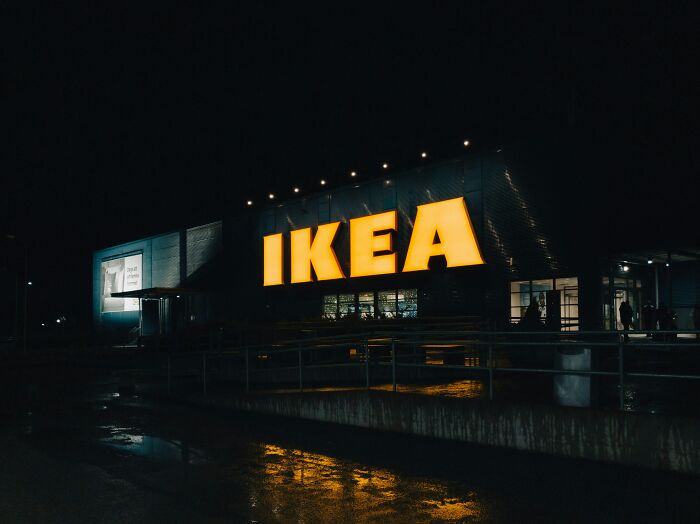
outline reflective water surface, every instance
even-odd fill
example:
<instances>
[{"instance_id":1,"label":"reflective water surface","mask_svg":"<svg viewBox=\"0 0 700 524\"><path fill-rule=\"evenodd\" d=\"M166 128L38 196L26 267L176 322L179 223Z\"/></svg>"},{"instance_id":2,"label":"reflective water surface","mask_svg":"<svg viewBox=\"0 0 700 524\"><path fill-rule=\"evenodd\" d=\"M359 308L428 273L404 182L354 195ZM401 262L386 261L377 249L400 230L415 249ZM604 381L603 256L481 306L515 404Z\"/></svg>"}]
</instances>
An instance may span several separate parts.
<instances>
[{"instance_id":1,"label":"reflective water surface","mask_svg":"<svg viewBox=\"0 0 700 524\"><path fill-rule=\"evenodd\" d=\"M68 463L90 464L131 486L162 504L188 508L203 521L267 522L695 522L700 514L700 478L513 452L314 423L169 405L161 405L139 398L114 395L110 381L105 381L100 388L80 389L60 395L37 393L26 408L13 414L12 423L2 430L16 435L23 444L49 454L55 460ZM484 395L480 382L466 381L447 386L439 385L434 393L465 397ZM141 521L158 521L148 515Z\"/></svg>"}]
</instances>

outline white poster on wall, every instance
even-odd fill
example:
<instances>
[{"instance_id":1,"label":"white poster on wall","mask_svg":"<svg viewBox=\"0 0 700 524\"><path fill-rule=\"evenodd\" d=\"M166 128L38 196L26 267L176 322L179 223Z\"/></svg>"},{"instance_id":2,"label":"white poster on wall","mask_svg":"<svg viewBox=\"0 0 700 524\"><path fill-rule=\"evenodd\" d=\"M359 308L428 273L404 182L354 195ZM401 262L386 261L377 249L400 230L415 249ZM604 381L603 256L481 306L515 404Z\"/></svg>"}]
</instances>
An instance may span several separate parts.
<instances>
[{"instance_id":1,"label":"white poster on wall","mask_svg":"<svg viewBox=\"0 0 700 524\"><path fill-rule=\"evenodd\" d=\"M126 298L112 297L112 293L117 293L138 290L142 289L142 255L138 254L102 262L101 268L102 278L102 313L130 311L135 311L139 310L139 298Z\"/></svg>"}]
</instances>

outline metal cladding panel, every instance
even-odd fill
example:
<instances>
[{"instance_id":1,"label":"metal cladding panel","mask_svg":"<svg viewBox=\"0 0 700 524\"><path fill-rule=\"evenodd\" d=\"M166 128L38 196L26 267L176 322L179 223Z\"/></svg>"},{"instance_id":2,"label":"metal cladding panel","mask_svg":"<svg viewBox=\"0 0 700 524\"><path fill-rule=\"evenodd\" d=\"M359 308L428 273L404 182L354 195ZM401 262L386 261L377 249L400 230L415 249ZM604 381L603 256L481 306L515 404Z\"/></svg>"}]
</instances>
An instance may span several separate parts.
<instances>
[{"instance_id":1,"label":"metal cladding panel","mask_svg":"<svg viewBox=\"0 0 700 524\"><path fill-rule=\"evenodd\" d=\"M153 262L152 273L152 277L153 287L178 287L180 284L180 233L173 233L157 237L152 240L152 258Z\"/></svg>"},{"instance_id":2,"label":"metal cladding panel","mask_svg":"<svg viewBox=\"0 0 700 524\"><path fill-rule=\"evenodd\" d=\"M186 230L186 258L187 270L186 274L188 279L201 270L209 263L213 261L218 254L222 252L222 222L218 221L213 223L193 228Z\"/></svg>"},{"instance_id":3,"label":"metal cladding panel","mask_svg":"<svg viewBox=\"0 0 700 524\"><path fill-rule=\"evenodd\" d=\"M563 274L568 271L561 258L561 250L557 248L548 232L543 216L532 202L523 183L524 174L511 171L500 155L485 159L484 166L484 224L487 240L485 244L486 255L493 268L499 270L503 275L515 280L522 278L544 278Z\"/></svg>"}]
</instances>

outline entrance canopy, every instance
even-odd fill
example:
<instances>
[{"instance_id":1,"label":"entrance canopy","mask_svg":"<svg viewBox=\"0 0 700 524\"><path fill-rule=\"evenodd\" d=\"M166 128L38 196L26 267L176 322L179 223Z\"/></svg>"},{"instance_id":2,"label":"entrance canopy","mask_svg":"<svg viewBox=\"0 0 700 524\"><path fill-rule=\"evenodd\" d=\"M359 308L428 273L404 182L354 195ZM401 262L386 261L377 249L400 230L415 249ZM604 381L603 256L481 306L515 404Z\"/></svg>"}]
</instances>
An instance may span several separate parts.
<instances>
[{"instance_id":1,"label":"entrance canopy","mask_svg":"<svg viewBox=\"0 0 700 524\"><path fill-rule=\"evenodd\" d=\"M649 264L649 262L656 264L687 262L696 261L700 260L700 248L681 248L669 250L643 250L632 252L617 253L613 258L625 262L636 264Z\"/></svg>"},{"instance_id":2,"label":"entrance canopy","mask_svg":"<svg viewBox=\"0 0 700 524\"><path fill-rule=\"evenodd\" d=\"M198 294L199 291L190 289L180 288L174 288L154 287L156 288L151 288L114 293L111 294L112 297L127 298L152 299L170 298L174 297L177 298L181 296Z\"/></svg>"}]
</instances>

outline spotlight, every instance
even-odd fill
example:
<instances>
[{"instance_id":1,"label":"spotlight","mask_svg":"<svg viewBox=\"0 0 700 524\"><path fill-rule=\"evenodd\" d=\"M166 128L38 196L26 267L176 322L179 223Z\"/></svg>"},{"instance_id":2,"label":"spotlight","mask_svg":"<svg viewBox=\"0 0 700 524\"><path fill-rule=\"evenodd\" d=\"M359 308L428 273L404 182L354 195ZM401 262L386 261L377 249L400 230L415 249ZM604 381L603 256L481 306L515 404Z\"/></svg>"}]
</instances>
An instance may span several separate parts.
<instances>
[{"instance_id":1,"label":"spotlight","mask_svg":"<svg viewBox=\"0 0 700 524\"><path fill-rule=\"evenodd\" d=\"M293 191L295 192L293 193L299 193L300 189L298 187L294 187Z\"/></svg>"},{"instance_id":2,"label":"spotlight","mask_svg":"<svg viewBox=\"0 0 700 524\"><path fill-rule=\"evenodd\" d=\"M323 185L327 184L326 183L326 182L323 178L321 181L320 179L320 184Z\"/></svg>"},{"instance_id":3,"label":"spotlight","mask_svg":"<svg viewBox=\"0 0 700 524\"><path fill-rule=\"evenodd\" d=\"M252 200L248 200L246 203L247 206L251 206L253 205L253 201Z\"/></svg>"},{"instance_id":4,"label":"spotlight","mask_svg":"<svg viewBox=\"0 0 700 524\"><path fill-rule=\"evenodd\" d=\"M45 323L41 323L41 326L44 327L45 327Z\"/></svg>"},{"instance_id":5,"label":"spotlight","mask_svg":"<svg viewBox=\"0 0 700 524\"><path fill-rule=\"evenodd\" d=\"M352 177L356 177L357 175L358 174L354 171L351 171L350 176Z\"/></svg>"},{"instance_id":6,"label":"spotlight","mask_svg":"<svg viewBox=\"0 0 700 524\"><path fill-rule=\"evenodd\" d=\"M387 163L383 163L382 166L383 169L388 169L389 165Z\"/></svg>"},{"instance_id":7,"label":"spotlight","mask_svg":"<svg viewBox=\"0 0 700 524\"><path fill-rule=\"evenodd\" d=\"M470 141L468 140L464 140L463 143L464 146L467 147L470 145Z\"/></svg>"},{"instance_id":8,"label":"spotlight","mask_svg":"<svg viewBox=\"0 0 700 524\"><path fill-rule=\"evenodd\" d=\"M665 265L666 267L670 267L670 263L667 262Z\"/></svg>"},{"instance_id":9,"label":"spotlight","mask_svg":"<svg viewBox=\"0 0 700 524\"><path fill-rule=\"evenodd\" d=\"M56 319L56 323L60 324L61 322L60 318L58 319Z\"/></svg>"},{"instance_id":10,"label":"spotlight","mask_svg":"<svg viewBox=\"0 0 700 524\"><path fill-rule=\"evenodd\" d=\"M27 284L28 286L32 286L33 282L32 284L32 281L28 281Z\"/></svg>"},{"instance_id":11,"label":"spotlight","mask_svg":"<svg viewBox=\"0 0 700 524\"><path fill-rule=\"evenodd\" d=\"M651 264L653 263L652 259L648 259L647 262L647 264Z\"/></svg>"},{"instance_id":12,"label":"spotlight","mask_svg":"<svg viewBox=\"0 0 700 524\"><path fill-rule=\"evenodd\" d=\"M275 197L276 196L272 193L271 192L268 196L270 200L274 199Z\"/></svg>"},{"instance_id":13,"label":"spotlight","mask_svg":"<svg viewBox=\"0 0 700 524\"><path fill-rule=\"evenodd\" d=\"M628 272L630 268L628 265L626 265L622 266L623 273L624 272Z\"/></svg>"},{"instance_id":14,"label":"spotlight","mask_svg":"<svg viewBox=\"0 0 700 524\"><path fill-rule=\"evenodd\" d=\"M421 154L421 158L427 158L427 152L422 152Z\"/></svg>"}]
</instances>

